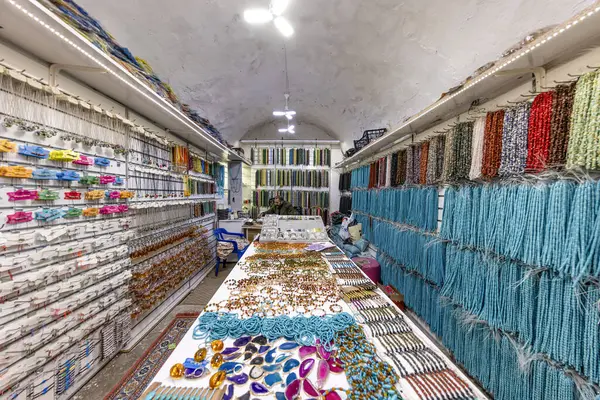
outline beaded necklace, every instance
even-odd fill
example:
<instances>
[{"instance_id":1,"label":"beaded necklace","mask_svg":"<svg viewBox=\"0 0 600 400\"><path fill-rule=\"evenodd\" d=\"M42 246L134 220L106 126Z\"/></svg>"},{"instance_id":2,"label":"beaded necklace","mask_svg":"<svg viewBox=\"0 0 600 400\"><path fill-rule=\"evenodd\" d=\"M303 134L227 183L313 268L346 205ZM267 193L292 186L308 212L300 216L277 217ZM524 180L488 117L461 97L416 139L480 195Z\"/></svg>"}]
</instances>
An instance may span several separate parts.
<instances>
[{"instance_id":1,"label":"beaded necklace","mask_svg":"<svg viewBox=\"0 0 600 400\"><path fill-rule=\"evenodd\" d=\"M410 145L407 149L406 175L405 184L415 184L415 173L414 164L416 149L414 145Z\"/></svg>"},{"instance_id":2,"label":"beaded necklace","mask_svg":"<svg viewBox=\"0 0 600 400\"><path fill-rule=\"evenodd\" d=\"M579 79L576 85L572 115L571 130L569 136L567 154L567 168L582 167L589 169L594 169L598 167L600 155L600 138L599 136L597 122L600 105L598 98L600 95L600 85L597 83L600 78L600 73L595 71L582 75Z\"/></svg>"},{"instance_id":3,"label":"beaded necklace","mask_svg":"<svg viewBox=\"0 0 600 400\"><path fill-rule=\"evenodd\" d=\"M427 168L428 164L429 146L430 145L429 141L425 141L427 142L422 143L420 147L419 173L419 181L418 183L423 185L427 183Z\"/></svg>"},{"instance_id":4,"label":"beaded necklace","mask_svg":"<svg viewBox=\"0 0 600 400\"><path fill-rule=\"evenodd\" d=\"M474 180L478 179L481 175L481 170L483 154L484 136L485 126L486 122L486 118L482 117L476 119L473 127L472 146L471 161L471 165L469 175L469 179Z\"/></svg>"},{"instance_id":5,"label":"beaded necklace","mask_svg":"<svg viewBox=\"0 0 600 400\"><path fill-rule=\"evenodd\" d=\"M540 94L536 96L531 106L529 121L528 148L527 161L527 169L534 172L538 172L545 168L549 156L550 148L550 139L553 103L555 91L548 91Z\"/></svg>"},{"instance_id":6,"label":"beaded necklace","mask_svg":"<svg viewBox=\"0 0 600 400\"><path fill-rule=\"evenodd\" d=\"M393 187L398 185L397 181L398 167L398 157L399 153L393 153L391 156L390 180L390 185Z\"/></svg>"},{"instance_id":7,"label":"beaded necklace","mask_svg":"<svg viewBox=\"0 0 600 400\"><path fill-rule=\"evenodd\" d=\"M407 169L407 150L402 150L398 152L398 167L396 177L396 184L399 185L403 185L406 183Z\"/></svg>"},{"instance_id":8,"label":"beaded necklace","mask_svg":"<svg viewBox=\"0 0 600 400\"><path fill-rule=\"evenodd\" d=\"M516 174L522 174L525 170L526 162L528 153L527 148L529 127L531 123L530 118L530 105L527 101L505 111L503 126L502 140L501 163L499 173L503 176L510 176Z\"/></svg>"},{"instance_id":9,"label":"beaded necklace","mask_svg":"<svg viewBox=\"0 0 600 400\"><path fill-rule=\"evenodd\" d=\"M446 135L441 135L433 139L437 141L437 145L436 166L434 183L440 183L443 177L444 163L445 152L446 144Z\"/></svg>"},{"instance_id":10,"label":"beaded necklace","mask_svg":"<svg viewBox=\"0 0 600 400\"><path fill-rule=\"evenodd\" d=\"M426 184L434 184L436 181L437 159L437 153L439 150L439 142L435 137L429 141L428 150L427 161L426 180Z\"/></svg>"},{"instance_id":11,"label":"beaded necklace","mask_svg":"<svg viewBox=\"0 0 600 400\"><path fill-rule=\"evenodd\" d=\"M548 165L552 167L563 167L566 161L567 146L569 139L569 135L575 90L575 82L567 85L561 85L557 86L553 104L552 115L550 139L550 147L548 161Z\"/></svg>"},{"instance_id":12,"label":"beaded necklace","mask_svg":"<svg viewBox=\"0 0 600 400\"><path fill-rule=\"evenodd\" d=\"M482 168L481 172L483 177L488 179L497 176L500 165L502 146L502 137L503 125L505 110L499 110L497 111L488 113L486 119L486 126L484 132L484 148L482 162Z\"/></svg>"}]
</instances>

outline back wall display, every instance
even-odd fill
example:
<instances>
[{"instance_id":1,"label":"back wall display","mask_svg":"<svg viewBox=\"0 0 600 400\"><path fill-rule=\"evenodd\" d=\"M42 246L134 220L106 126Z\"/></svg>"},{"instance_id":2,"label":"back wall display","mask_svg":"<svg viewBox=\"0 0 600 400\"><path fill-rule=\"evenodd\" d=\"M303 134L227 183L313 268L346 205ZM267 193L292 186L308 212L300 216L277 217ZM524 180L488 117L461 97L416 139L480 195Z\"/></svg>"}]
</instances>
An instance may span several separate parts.
<instances>
[{"instance_id":1,"label":"back wall display","mask_svg":"<svg viewBox=\"0 0 600 400\"><path fill-rule=\"evenodd\" d=\"M0 290L2 314L0 320L3 377L0 392L14 399L24 399L33 392L45 399L59 399L69 397L79 384L128 343L132 329L191 278L205 273L214 266L215 246L212 230L215 210L215 167L213 161L185 144L161 137L117 115L66 95L54 92L45 86L12 70L0 70ZM203 248L190 259L190 248Z\"/></svg>"}]
</instances>

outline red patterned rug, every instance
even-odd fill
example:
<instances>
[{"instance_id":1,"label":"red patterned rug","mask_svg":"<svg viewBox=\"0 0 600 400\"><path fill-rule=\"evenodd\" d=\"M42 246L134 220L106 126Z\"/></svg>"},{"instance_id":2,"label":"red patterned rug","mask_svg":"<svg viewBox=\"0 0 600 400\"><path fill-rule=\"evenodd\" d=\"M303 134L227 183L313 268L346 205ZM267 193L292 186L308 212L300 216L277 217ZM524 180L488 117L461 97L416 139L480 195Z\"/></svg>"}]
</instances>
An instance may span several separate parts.
<instances>
[{"instance_id":1,"label":"red patterned rug","mask_svg":"<svg viewBox=\"0 0 600 400\"><path fill-rule=\"evenodd\" d=\"M178 344L185 334L194 323L199 315L198 313L180 313L173 319L169 325L151 345L129 370L121 380L103 400L131 400L138 399L167 359L173 350L172 344Z\"/></svg>"}]
</instances>

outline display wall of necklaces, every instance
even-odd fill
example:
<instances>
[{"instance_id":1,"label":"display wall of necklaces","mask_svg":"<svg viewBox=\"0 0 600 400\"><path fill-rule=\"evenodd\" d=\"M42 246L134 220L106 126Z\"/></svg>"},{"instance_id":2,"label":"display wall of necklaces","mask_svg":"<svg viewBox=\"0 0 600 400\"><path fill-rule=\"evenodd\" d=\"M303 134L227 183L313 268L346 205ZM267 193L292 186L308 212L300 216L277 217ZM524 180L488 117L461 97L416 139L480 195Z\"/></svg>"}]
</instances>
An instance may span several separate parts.
<instances>
[{"instance_id":1,"label":"display wall of necklaces","mask_svg":"<svg viewBox=\"0 0 600 400\"><path fill-rule=\"evenodd\" d=\"M86 136L81 136L65 131L58 131L52 136L41 136L38 131L28 131L16 125L8 128L4 124L5 118L0 114L0 141L6 141L15 145L9 152L5 147L2 152L3 159L8 161L25 160L47 166L68 165L73 168L77 168L103 171L102 167L110 169L117 167L121 169L121 174L125 172L125 164L127 157L123 151L117 151L109 147L85 142ZM59 150L67 150L67 153L61 154ZM73 157L75 152L82 157Z\"/></svg>"},{"instance_id":2,"label":"display wall of necklaces","mask_svg":"<svg viewBox=\"0 0 600 400\"><path fill-rule=\"evenodd\" d=\"M80 316L81 320L79 324L66 335L59 335L55 336L52 342L34 351L20 351L18 361L14 362L11 367L5 375L0 389L0 393L4 393L9 391L14 388L19 381L31 379L36 375L32 373L41 369L44 365L53 361L62 353L77 346L81 341L95 331L107 324L106 321L114 320L118 315L129 308L131 303L129 299L124 299L125 287L121 287L120 293L116 293L103 296L103 305L91 308ZM56 363L52 363L52 367L56 367ZM75 314L73 314L71 319L75 319Z\"/></svg>"},{"instance_id":3,"label":"display wall of necklaces","mask_svg":"<svg viewBox=\"0 0 600 400\"><path fill-rule=\"evenodd\" d=\"M317 148L313 147L309 148L283 147L276 148L274 147L253 147L251 150L251 159L254 165L261 165L302 166L325 166L329 167L331 163L331 150L327 148Z\"/></svg>"},{"instance_id":4,"label":"display wall of necklaces","mask_svg":"<svg viewBox=\"0 0 600 400\"><path fill-rule=\"evenodd\" d=\"M89 190L71 187L43 186L34 186L17 185L15 186L0 186L0 209L32 208L66 206L86 206L84 205L96 206L104 204L126 204L128 200L135 196L135 192L122 189L113 188L107 189L93 189ZM1 202L3 199L8 201Z\"/></svg>"},{"instance_id":5,"label":"display wall of necklaces","mask_svg":"<svg viewBox=\"0 0 600 400\"><path fill-rule=\"evenodd\" d=\"M127 146L127 134L131 132L133 124L122 117L108 110L104 110L87 102L63 94L55 88L50 88L13 70L8 71L0 66L0 88L2 97L0 99L0 113L4 114L2 120L2 125L7 128L17 128L29 131L43 138L50 137L58 137L70 132L76 133L85 132L87 137L81 143L91 144L95 142L119 152Z\"/></svg>"},{"instance_id":6,"label":"display wall of necklaces","mask_svg":"<svg viewBox=\"0 0 600 400\"><path fill-rule=\"evenodd\" d=\"M172 171L174 170L171 148L167 145L160 143L149 138L143 137L139 134L133 134L130 138L128 160L129 162L145 166L152 167L163 170Z\"/></svg>"},{"instance_id":7,"label":"display wall of necklaces","mask_svg":"<svg viewBox=\"0 0 600 400\"><path fill-rule=\"evenodd\" d=\"M209 265L213 265L215 258L215 240L211 231L199 225L199 234L193 238L184 239L180 242L167 246L159 251L134 261L130 288L134 304L132 318L140 318L144 312L153 309L160 300L165 298L190 277Z\"/></svg>"},{"instance_id":8,"label":"display wall of necklaces","mask_svg":"<svg viewBox=\"0 0 600 400\"><path fill-rule=\"evenodd\" d=\"M127 298L127 281L129 274L123 273L104 282L99 288L94 290L98 295L91 295L90 300L93 296L97 298L101 297L99 301L89 301L85 306L78 308L73 312L67 311L67 315L48 325L23 337L4 347L2 357L0 361L4 368L12 367L24 358L32 356L39 357L46 362L60 353L64 342L81 339L86 333L79 330L89 329L87 322L99 325L104 324L103 320L97 318L98 313L122 301L122 309L131 306L131 300ZM65 335L68 331L69 335Z\"/></svg>"},{"instance_id":9,"label":"display wall of necklaces","mask_svg":"<svg viewBox=\"0 0 600 400\"><path fill-rule=\"evenodd\" d=\"M305 171L293 170L266 170L262 169L255 172L255 177L256 187L267 186L281 186L286 187L290 186L297 187L320 188L328 188L330 184L329 177L329 171L321 171L309 170Z\"/></svg>"},{"instance_id":10,"label":"display wall of necklaces","mask_svg":"<svg viewBox=\"0 0 600 400\"><path fill-rule=\"evenodd\" d=\"M283 190L257 190L253 191L253 205L261 207L270 207L269 200L277 195L282 196L284 200L290 202L293 206L297 206L305 208L318 207L325 208L329 207L329 191L307 191L299 189L289 190L281 189Z\"/></svg>"},{"instance_id":11,"label":"display wall of necklaces","mask_svg":"<svg viewBox=\"0 0 600 400\"><path fill-rule=\"evenodd\" d=\"M93 243L99 238L92 238L64 244L53 245L37 250L30 250L23 253L16 253L6 256L1 256L0 263L2 278L0 284L0 295L5 301L12 292L22 295L34 289L39 289L44 282L52 282L59 278L76 274L109 260L116 258L125 252L122 247L134 235L130 232L102 235L102 244Z\"/></svg>"},{"instance_id":12,"label":"display wall of necklaces","mask_svg":"<svg viewBox=\"0 0 600 400\"><path fill-rule=\"evenodd\" d=\"M209 182L215 182L215 178L213 176L205 174L206 173L201 173L190 170L188 173L189 176L197 179L202 181Z\"/></svg>"},{"instance_id":13,"label":"display wall of necklaces","mask_svg":"<svg viewBox=\"0 0 600 400\"><path fill-rule=\"evenodd\" d=\"M137 259L148 255L167 246L185 239L197 236L198 232L198 228L192 224L188 223L175 227L171 227L158 233L147 235L143 238L136 239L129 242L130 254L130 259Z\"/></svg>"},{"instance_id":14,"label":"display wall of necklaces","mask_svg":"<svg viewBox=\"0 0 600 400\"><path fill-rule=\"evenodd\" d=\"M4 327L5 334L0 340L0 346L5 347L22 338L31 335L31 332L37 332L39 328L51 328L63 318L80 308L93 302L112 288L118 287L114 282L120 282L128 276L127 263L123 261L107 266L81 276L81 281L72 284L61 293L62 297L59 302L49 300L47 305L34 305L23 318L16 318L12 321L8 321ZM111 280L117 277L122 277L116 280ZM63 285L58 289L65 289Z\"/></svg>"},{"instance_id":15,"label":"display wall of necklaces","mask_svg":"<svg viewBox=\"0 0 600 400\"><path fill-rule=\"evenodd\" d=\"M137 242L156 235L160 235L164 232L168 232L172 229L177 229L197 225L203 225L207 222L212 222L216 214L212 213L201 216L195 217L191 219L185 218L172 220L172 222L160 224L150 225L145 228L136 229L135 240L130 241L130 246L133 246Z\"/></svg>"},{"instance_id":16,"label":"display wall of necklaces","mask_svg":"<svg viewBox=\"0 0 600 400\"><path fill-rule=\"evenodd\" d=\"M168 230L193 221L211 229L214 219L214 202L199 202L184 197L183 176L194 176L198 182L212 183L213 163L189 157L186 145L165 143L162 152L150 151L154 159L165 158L173 162L171 166L149 161L147 166L137 153L126 151L137 134L124 119L76 99L45 93L28 80L16 82L5 74L0 74L0 111L11 115L0 115L0 214L0 287L0 342L1 396L10 388L14 400L29 400L35 394L42 399L57 399L69 396L78 377L86 375L102 360L113 356L127 339L131 323L131 299L127 298L132 267L127 244L131 238L161 229ZM138 176L135 167L144 167L158 179L168 168L173 170L181 191L180 198L164 196L155 189L152 201L129 201L135 194L128 186L127 175ZM170 295L167 282L158 286L166 296ZM213 235L206 251L214 251ZM45 382L39 377L49 375L52 382ZM164 299L157 296L154 308ZM148 134L147 141L160 141ZM126 231L131 225L139 229ZM155 188L150 183L144 190Z\"/></svg>"},{"instance_id":17,"label":"display wall of necklaces","mask_svg":"<svg viewBox=\"0 0 600 400\"><path fill-rule=\"evenodd\" d=\"M121 217L128 213L129 209L127 204L122 203L118 204L88 204L88 207L40 206L37 208L15 207L11 209L4 209L0 211L0 219L3 225L0 225L0 231L4 232L13 231L20 231L38 228L44 228L65 225L72 225L74 221L99 222Z\"/></svg>"},{"instance_id":18,"label":"display wall of necklaces","mask_svg":"<svg viewBox=\"0 0 600 400\"><path fill-rule=\"evenodd\" d=\"M201 202L201 200L183 199L175 203L164 201L142 202L134 203L132 206L135 211L135 217L133 220L132 227L143 231L170 224L171 222L185 219L189 219L193 217L193 205Z\"/></svg>"},{"instance_id":19,"label":"display wall of necklaces","mask_svg":"<svg viewBox=\"0 0 600 400\"><path fill-rule=\"evenodd\" d=\"M297 186L293 186L287 185L289 186L256 186L256 190L277 191L292 191L297 192L295 191L308 192L325 192L329 193L329 187L311 187Z\"/></svg>"},{"instance_id":20,"label":"display wall of necklaces","mask_svg":"<svg viewBox=\"0 0 600 400\"><path fill-rule=\"evenodd\" d=\"M185 184L184 180L187 176L180 174L158 170L150 170L144 167L136 166L130 167L129 184L130 190L135 191L137 200L143 199L164 198L183 198L184 194Z\"/></svg>"},{"instance_id":21,"label":"display wall of necklaces","mask_svg":"<svg viewBox=\"0 0 600 400\"><path fill-rule=\"evenodd\" d=\"M102 352L101 329L98 329L69 349L64 356L60 356L53 362L45 364L31 374L31 376L14 387L7 397L16 400L27 400L31 399L46 400L54 399L54 394L59 386L65 388L66 394L102 361ZM130 327L126 327L122 325L119 327L115 327L115 331L119 329L119 336L123 338L123 334L129 335ZM65 368L67 363L67 358L74 361L69 368ZM125 314L121 313L120 317ZM65 373L68 369L69 373Z\"/></svg>"},{"instance_id":22,"label":"display wall of necklaces","mask_svg":"<svg viewBox=\"0 0 600 400\"><path fill-rule=\"evenodd\" d=\"M64 244L68 242L81 240L91 238L95 238L100 235L110 234L128 229L132 221L132 218L122 217L107 219L91 224L87 222L76 222L50 227L7 232L0 232L0 255L7 255L24 251L30 249L40 249L50 245Z\"/></svg>"},{"instance_id":23,"label":"display wall of necklaces","mask_svg":"<svg viewBox=\"0 0 600 400\"><path fill-rule=\"evenodd\" d=\"M205 198L210 197L214 198L214 193L215 195L217 190L215 182L208 182L203 179L190 176L187 176L183 178L185 186L184 195L185 197L200 198Z\"/></svg>"}]
</instances>

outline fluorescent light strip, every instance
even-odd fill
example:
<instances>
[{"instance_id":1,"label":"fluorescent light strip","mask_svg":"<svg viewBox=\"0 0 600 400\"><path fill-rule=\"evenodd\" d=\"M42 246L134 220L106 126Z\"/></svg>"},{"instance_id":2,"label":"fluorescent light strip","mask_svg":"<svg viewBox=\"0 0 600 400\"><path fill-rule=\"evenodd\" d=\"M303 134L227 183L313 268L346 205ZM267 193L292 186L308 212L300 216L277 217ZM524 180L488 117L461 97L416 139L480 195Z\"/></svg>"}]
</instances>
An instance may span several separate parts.
<instances>
[{"instance_id":1,"label":"fluorescent light strip","mask_svg":"<svg viewBox=\"0 0 600 400\"><path fill-rule=\"evenodd\" d=\"M539 42L531 45L526 48L509 60L505 62L501 66L494 68L491 72L487 72L455 93L433 104L429 109L425 110L422 114L406 123L393 132L396 132L408 126L457 96L461 94L470 88L514 62L523 56L566 31L579 22L580 22L600 11L600 6L598 7L570 23L552 34L548 33L548 37L546 37ZM346 164L349 163L359 156L370 147L374 146L378 141L376 140L366 146L350 157L337 164L337 167L342 167Z\"/></svg>"},{"instance_id":2,"label":"fluorescent light strip","mask_svg":"<svg viewBox=\"0 0 600 400\"><path fill-rule=\"evenodd\" d=\"M228 148L217 141L207 133L198 130L199 126L192 125L172 110L166 107L157 100L149 95L115 72L95 57L53 28L20 5L13 0L9 0L10 5L11 4L38 23L59 37L64 41L76 49L110 73L157 105L184 124L210 143L232 154ZM149 90L146 85L139 81L136 77L130 76L132 78ZM122 71L129 75L131 74L127 71ZM164 103L167 100L160 98ZM169 107L175 109L172 105Z\"/></svg>"}]
</instances>

